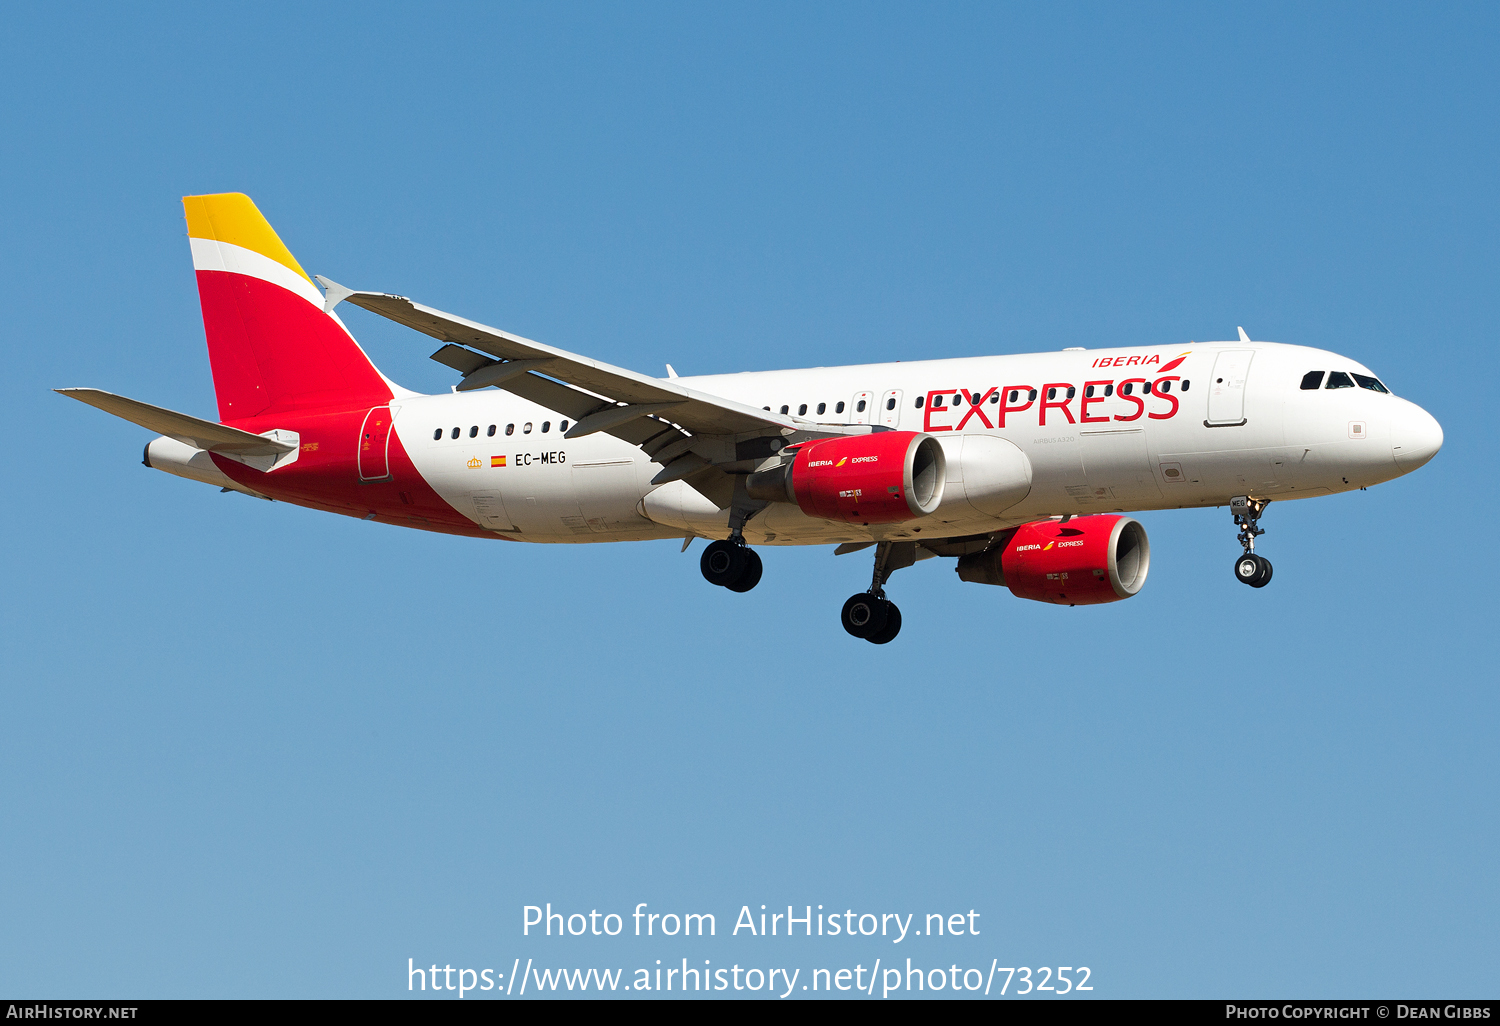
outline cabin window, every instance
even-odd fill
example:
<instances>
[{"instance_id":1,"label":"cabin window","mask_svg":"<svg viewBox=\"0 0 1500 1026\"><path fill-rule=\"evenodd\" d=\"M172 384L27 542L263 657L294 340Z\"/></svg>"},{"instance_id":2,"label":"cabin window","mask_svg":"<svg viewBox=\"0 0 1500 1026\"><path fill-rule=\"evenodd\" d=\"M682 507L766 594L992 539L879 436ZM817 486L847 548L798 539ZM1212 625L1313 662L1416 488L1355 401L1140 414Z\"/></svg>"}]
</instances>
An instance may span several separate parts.
<instances>
[{"instance_id":1,"label":"cabin window","mask_svg":"<svg viewBox=\"0 0 1500 1026\"><path fill-rule=\"evenodd\" d=\"M866 400L859 400L857 404L856 410L861 413L865 412L867 405Z\"/></svg>"},{"instance_id":2,"label":"cabin window","mask_svg":"<svg viewBox=\"0 0 1500 1026\"><path fill-rule=\"evenodd\" d=\"M515 423L511 423L506 425L505 434L508 436L513 435L515 428Z\"/></svg>"},{"instance_id":3,"label":"cabin window","mask_svg":"<svg viewBox=\"0 0 1500 1026\"><path fill-rule=\"evenodd\" d=\"M495 437L497 430L497 425L492 424L487 427L487 437Z\"/></svg>"},{"instance_id":4,"label":"cabin window","mask_svg":"<svg viewBox=\"0 0 1500 1026\"><path fill-rule=\"evenodd\" d=\"M896 406L896 400L893 396L887 400L886 409L889 410L894 410Z\"/></svg>"},{"instance_id":5,"label":"cabin window","mask_svg":"<svg viewBox=\"0 0 1500 1026\"><path fill-rule=\"evenodd\" d=\"M1047 397L1049 401L1055 399L1056 393L1057 391L1055 387L1052 387L1047 390Z\"/></svg>"},{"instance_id":6,"label":"cabin window","mask_svg":"<svg viewBox=\"0 0 1500 1026\"><path fill-rule=\"evenodd\" d=\"M1315 390L1320 389L1325 372L1321 371L1312 371L1305 374L1302 378L1300 386L1301 390Z\"/></svg>"},{"instance_id":7,"label":"cabin window","mask_svg":"<svg viewBox=\"0 0 1500 1026\"><path fill-rule=\"evenodd\" d=\"M1112 383L1105 385L1104 394L1107 398L1108 397L1113 395L1114 387Z\"/></svg>"},{"instance_id":8,"label":"cabin window","mask_svg":"<svg viewBox=\"0 0 1500 1026\"><path fill-rule=\"evenodd\" d=\"M531 433L534 425L530 422L526 422L523 426L522 430L523 434L527 434Z\"/></svg>"},{"instance_id":9,"label":"cabin window","mask_svg":"<svg viewBox=\"0 0 1500 1026\"><path fill-rule=\"evenodd\" d=\"M551 428L551 421L544 421L541 427L541 433L548 433Z\"/></svg>"},{"instance_id":10,"label":"cabin window","mask_svg":"<svg viewBox=\"0 0 1500 1026\"><path fill-rule=\"evenodd\" d=\"M1121 386L1120 393L1121 395L1128 396L1132 394L1133 390L1133 383L1127 382Z\"/></svg>"},{"instance_id":11,"label":"cabin window","mask_svg":"<svg viewBox=\"0 0 1500 1026\"><path fill-rule=\"evenodd\" d=\"M1185 379L1181 382L1180 391L1185 392L1189 390L1190 384L1190 380Z\"/></svg>"},{"instance_id":12,"label":"cabin window","mask_svg":"<svg viewBox=\"0 0 1500 1026\"><path fill-rule=\"evenodd\" d=\"M433 438L436 440L440 440L444 430L440 428L435 430Z\"/></svg>"},{"instance_id":13,"label":"cabin window","mask_svg":"<svg viewBox=\"0 0 1500 1026\"><path fill-rule=\"evenodd\" d=\"M806 404L801 404L798 408L798 416L805 416L808 408Z\"/></svg>"},{"instance_id":14,"label":"cabin window","mask_svg":"<svg viewBox=\"0 0 1500 1026\"><path fill-rule=\"evenodd\" d=\"M763 410L769 412L771 408L768 406L763 406Z\"/></svg>"},{"instance_id":15,"label":"cabin window","mask_svg":"<svg viewBox=\"0 0 1500 1026\"><path fill-rule=\"evenodd\" d=\"M478 437L478 427L479 426L475 425L471 427L469 433L469 437L474 438Z\"/></svg>"},{"instance_id":16,"label":"cabin window","mask_svg":"<svg viewBox=\"0 0 1500 1026\"><path fill-rule=\"evenodd\" d=\"M940 408L943 406L944 396L934 396L933 399L932 404L934 408Z\"/></svg>"},{"instance_id":17,"label":"cabin window","mask_svg":"<svg viewBox=\"0 0 1500 1026\"><path fill-rule=\"evenodd\" d=\"M1381 393L1388 394L1388 389L1379 381L1373 377L1354 373L1353 376L1359 387Z\"/></svg>"},{"instance_id":18,"label":"cabin window","mask_svg":"<svg viewBox=\"0 0 1500 1026\"><path fill-rule=\"evenodd\" d=\"M819 403L817 406L816 411L819 416L825 414L827 405L826 403Z\"/></svg>"},{"instance_id":19,"label":"cabin window","mask_svg":"<svg viewBox=\"0 0 1500 1026\"><path fill-rule=\"evenodd\" d=\"M955 407L959 406L962 402L962 398L960 394L955 394L952 399L951 405Z\"/></svg>"},{"instance_id":20,"label":"cabin window","mask_svg":"<svg viewBox=\"0 0 1500 1026\"><path fill-rule=\"evenodd\" d=\"M1143 394L1150 394L1152 391L1152 384L1149 380L1142 383L1142 390Z\"/></svg>"},{"instance_id":21,"label":"cabin window","mask_svg":"<svg viewBox=\"0 0 1500 1026\"><path fill-rule=\"evenodd\" d=\"M914 407L918 409L923 408L924 404L924 396L917 396L914 400Z\"/></svg>"},{"instance_id":22,"label":"cabin window","mask_svg":"<svg viewBox=\"0 0 1500 1026\"><path fill-rule=\"evenodd\" d=\"M1068 386L1066 394L1066 398L1070 400L1075 397L1076 393L1076 389L1072 386Z\"/></svg>"},{"instance_id":23,"label":"cabin window","mask_svg":"<svg viewBox=\"0 0 1500 1026\"><path fill-rule=\"evenodd\" d=\"M569 425L569 420L562 420L559 424L559 432L567 432Z\"/></svg>"},{"instance_id":24,"label":"cabin window","mask_svg":"<svg viewBox=\"0 0 1500 1026\"><path fill-rule=\"evenodd\" d=\"M1029 390L1028 401L1034 402L1036 399L1038 394L1036 389Z\"/></svg>"},{"instance_id":25,"label":"cabin window","mask_svg":"<svg viewBox=\"0 0 1500 1026\"><path fill-rule=\"evenodd\" d=\"M843 401L839 401L836 405L835 412L841 414L845 411L845 404Z\"/></svg>"},{"instance_id":26,"label":"cabin window","mask_svg":"<svg viewBox=\"0 0 1500 1026\"><path fill-rule=\"evenodd\" d=\"M1171 381L1163 381L1159 389L1160 393L1169 393L1171 388Z\"/></svg>"},{"instance_id":27,"label":"cabin window","mask_svg":"<svg viewBox=\"0 0 1500 1026\"><path fill-rule=\"evenodd\" d=\"M451 437L454 439L459 439L461 432L461 428L456 426L451 429Z\"/></svg>"},{"instance_id":28,"label":"cabin window","mask_svg":"<svg viewBox=\"0 0 1500 1026\"><path fill-rule=\"evenodd\" d=\"M1341 372L1336 371L1330 373L1327 380L1326 389L1350 388L1355 387L1353 382L1345 372Z\"/></svg>"},{"instance_id":29,"label":"cabin window","mask_svg":"<svg viewBox=\"0 0 1500 1026\"><path fill-rule=\"evenodd\" d=\"M789 405L782 405L780 408L780 413L783 415L787 415L789 412Z\"/></svg>"},{"instance_id":30,"label":"cabin window","mask_svg":"<svg viewBox=\"0 0 1500 1026\"><path fill-rule=\"evenodd\" d=\"M1092 385L1090 385L1085 387L1085 398L1092 398L1094 394L1095 387Z\"/></svg>"},{"instance_id":31,"label":"cabin window","mask_svg":"<svg viewBox=\"0 0 1500 1026\"><path fill-rule=\"evenodd\" d=\"M992 392L989 400L991 404L998 404L999 398L999 394L996 392Z\"/></svg>"}]
</instances>

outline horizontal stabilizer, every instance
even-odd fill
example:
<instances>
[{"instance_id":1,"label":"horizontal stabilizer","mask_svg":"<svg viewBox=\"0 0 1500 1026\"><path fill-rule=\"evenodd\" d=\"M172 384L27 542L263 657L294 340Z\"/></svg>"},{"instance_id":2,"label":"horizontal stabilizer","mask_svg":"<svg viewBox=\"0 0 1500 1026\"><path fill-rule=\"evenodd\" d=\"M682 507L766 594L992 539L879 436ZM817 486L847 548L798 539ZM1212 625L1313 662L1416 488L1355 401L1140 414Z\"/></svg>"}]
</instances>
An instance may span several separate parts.
<instances>
[{"instance_id":1,"label":"horizontal stabilizer","mask_svg":"<svg viewBox=\"0 0 1500 1026\"><path fill-rule=\"evenodd\" d=\"M294 449L296 445L201 419L92 388L55 389L60 394L73 398L145 428L199 449L235 456L278 456Z\"/></svg>"}]
</instances>

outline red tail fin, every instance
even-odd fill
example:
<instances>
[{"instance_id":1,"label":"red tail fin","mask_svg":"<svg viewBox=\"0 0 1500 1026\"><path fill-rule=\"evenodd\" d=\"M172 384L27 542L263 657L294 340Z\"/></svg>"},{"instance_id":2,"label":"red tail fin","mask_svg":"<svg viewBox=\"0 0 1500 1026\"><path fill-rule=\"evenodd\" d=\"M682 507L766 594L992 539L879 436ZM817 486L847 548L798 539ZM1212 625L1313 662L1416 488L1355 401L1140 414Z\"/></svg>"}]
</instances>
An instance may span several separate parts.
<instances>
[{"instance_id":1,"label":"red tail fin","mask_svg":"<svg viewBox=\"0 0 1500 1026\"><path fill-rule=\"evenodd\" d=\"M220 417L226 423L263 415L319 408L365 409L391 401L392 389L341 323L323 309L323 297L247 195L233 193L183 197Z\"/></svg>"}]
</instances>

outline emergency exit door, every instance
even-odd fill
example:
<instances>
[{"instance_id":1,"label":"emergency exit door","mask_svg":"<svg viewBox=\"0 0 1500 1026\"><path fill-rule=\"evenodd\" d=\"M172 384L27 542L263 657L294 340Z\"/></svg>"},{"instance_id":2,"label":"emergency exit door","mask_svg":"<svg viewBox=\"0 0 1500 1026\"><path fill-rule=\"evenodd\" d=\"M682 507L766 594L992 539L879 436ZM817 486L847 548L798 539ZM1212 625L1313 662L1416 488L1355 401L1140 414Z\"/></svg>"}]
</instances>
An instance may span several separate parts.
<instances>
[{"instance_id":1,"label":"emergency exit door","mask_svg":"<svg viewBox=\"0 0 1500 1026\"><path fill-rule=\"evenodd\" d=\"M868 424L872 422L874 400L873 393L869 391L860 391L854 395L850 411L851 416L850 422L854 424Z\"/></svg>"},{"instance_id":2,"label":"emergency exit door","mask_svg":"<svg viewBox=\"0 0 1500 1026\"><path fill-rule=\"evenodd\" d=\"M881 424L894 429L900 426L902 390L892 390L886 392L882 397L879 414Z\"/></svg>"}]
</instances>

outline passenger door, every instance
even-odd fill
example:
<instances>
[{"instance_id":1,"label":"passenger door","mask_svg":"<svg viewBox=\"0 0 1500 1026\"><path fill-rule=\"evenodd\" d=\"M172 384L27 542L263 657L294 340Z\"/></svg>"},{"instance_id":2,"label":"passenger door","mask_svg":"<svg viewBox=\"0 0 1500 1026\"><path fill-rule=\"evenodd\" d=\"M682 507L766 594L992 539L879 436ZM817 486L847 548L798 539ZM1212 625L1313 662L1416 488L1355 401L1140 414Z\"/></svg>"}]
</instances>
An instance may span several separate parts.
<instances>
[{"instance_id":1,"label":"passenger door","mask_svg":"<svg viewBox=\"0 0 1500 1026\"><path fill-rule=\"evenodd\" d=\"M1254 354L1254 350L1226 350L1217 355L1209 388L1207 426L1238 426L1245 424L1244 406L1245 390L1248 372Z\"/></svg>"}]
</instances>

